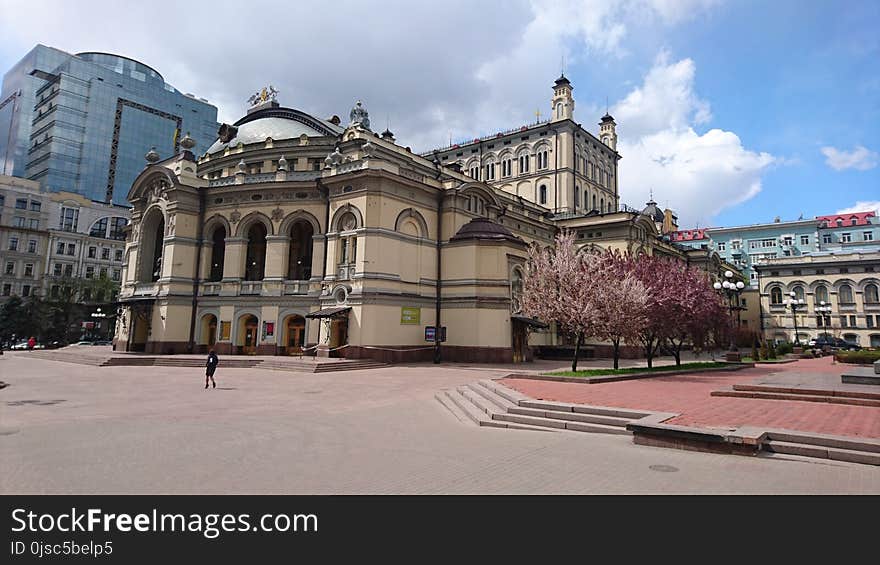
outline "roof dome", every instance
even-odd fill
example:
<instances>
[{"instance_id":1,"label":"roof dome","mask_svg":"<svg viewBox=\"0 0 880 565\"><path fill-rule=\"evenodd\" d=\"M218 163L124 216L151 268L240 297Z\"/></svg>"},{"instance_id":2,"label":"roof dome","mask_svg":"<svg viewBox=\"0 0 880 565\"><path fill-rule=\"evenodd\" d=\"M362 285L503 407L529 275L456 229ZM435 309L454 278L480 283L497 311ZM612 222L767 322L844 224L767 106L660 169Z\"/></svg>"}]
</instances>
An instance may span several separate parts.
<instances>
[{"instance_id":1,"label":"roof dome","mask_svg":"<svg viewBox=\"0 0 880 565\"><path fill-rule=\"evenodd\" d=\"M231 129L234 133L234 137L225 142L221 139L216 140L212 146L206 151L209 155L223 150L227 147L235 147L240 143L244 145L263 142L269 137L275 141L300 138L303 134L309 137L332 137L341 134L343 129L337 125L294 109L279 107L269 107L251 113L237 121Z\"/></svg>"},{"instance_id":2,"label":"roof dome","mask_svg":"<svg viewBox=\"0 0 880 565\"><path fill-rule=\"evenodd\" d=\"M458 231L449 241L474 240L506 240L524 244L524 241L514 235L509 229L502 225L492 221L484 217L478 217L463 225Z\"/></svg>"},{"instance_id":3,"label":"roof dome","mask_svg":"<svg viewBox=\"0 0 880 565\"><path fill-rule=\"evenodd\" d=\"M663 222L665 216L663 212L658 207L656 202L652 199L647 202L646 207L642 210L642 214L650 217L656 222Z\"/></svg>"}]
</instances>

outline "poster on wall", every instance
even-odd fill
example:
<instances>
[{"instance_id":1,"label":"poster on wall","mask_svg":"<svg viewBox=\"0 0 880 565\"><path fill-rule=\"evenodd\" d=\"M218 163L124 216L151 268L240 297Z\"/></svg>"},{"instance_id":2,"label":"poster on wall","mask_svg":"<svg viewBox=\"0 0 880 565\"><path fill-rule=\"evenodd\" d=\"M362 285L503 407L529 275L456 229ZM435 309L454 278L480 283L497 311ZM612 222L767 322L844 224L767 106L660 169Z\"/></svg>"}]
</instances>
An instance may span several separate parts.
<instances>
[{"instance_id":1,"label":"poster on wall","mask_svg":"<svg viewBox=\"0 0 880 565\"><path fill-rule=\"evenodd\" d=\"M408 324L416 325L420 324L420 307L401 307L401 312L400 323L410 325Z\"/></svg>"},{"instance_id":2,"label":"poster on wall","mask_svg":"<svg viewBox=\"0 0 880 565\"><path fill-rule=\"evenodd\" d=\"M264 321L264 329L263 333L264 337L274 337L274 330L275 322L270 322Z\"/></svg>"},{"instance_id":3,"label":"poster on wall","mask_svg":"<svg viewBox=\"0 0 880 565\"><path fill-rule=\"evenodd\" d=\"M220 328L220 341L229 341L231 334L231 321L221 321Z\"/></svg>"}]
</instances>

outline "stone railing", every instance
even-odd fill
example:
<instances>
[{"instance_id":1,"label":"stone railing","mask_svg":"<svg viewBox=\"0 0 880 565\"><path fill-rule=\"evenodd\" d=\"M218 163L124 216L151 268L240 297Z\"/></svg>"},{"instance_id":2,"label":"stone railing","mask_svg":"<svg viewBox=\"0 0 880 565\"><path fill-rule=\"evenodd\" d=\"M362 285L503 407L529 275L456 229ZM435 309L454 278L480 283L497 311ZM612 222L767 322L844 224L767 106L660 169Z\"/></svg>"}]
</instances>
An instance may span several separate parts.
<instances>
[{"instance_id":1,"label":"stone railing","mask_svg":"<svg viewBox=\"0 0 880 565\"><path fill-rule=\"evenodd\" d=\"M221 283L217 282L212 282L208 283L202 283L202 290L201 294L207 296L215 295L219 295L221 290Z\"/></svg>"},{"instance_id":2,"label":"stone railing","mask_svg":"<svg viewBox=\"0 0 880 565\"><path fill-rule=\"evenodd\" d=\"M288 295L297 295L308 294L309 288L309 280L299 280L297 281L289 281L284 283L283 294Z\"/></svg>"},{"instance_id":3,"label":"stone railing","mask_svg":"<svg viewBox=\"0 0 880 565\"><path fill-rule=\"evenodd\" d=\"M245 281L241 283L239 295L260 295L262 291L262 282Z\"/></svg>"},{"instance_id":4,"label":"stone railing","mask_svg":"<svg viewBox=\"0 0 880 565\"><path fill-rule=\"evenodd\" d=\"M276 179L276 173L264 173L250 174L245 176L245 184L254 183L259 183L274 182Z\"/></svg>"},{"instance_id":5,"label":"stone railing","mask_svg":"<svg viewBox=\"0 0 880 565\"><path fill-rule=\"evenodd\" d=\"M223 178L209 180L209 187L225 186L230 185L235 185L235 177L233 176L221 177Z\"/></svg>"},{"instance_id":6,"label":"stone railing","mask_svg":"<svg viewBox=\"0 0 880 565\"><path fill-rule=\"evenodd\" d=\"M132 295L135 296L155 296L158 292L158 283L136 283L133 290Z\"/></svg>"}]
</instances>

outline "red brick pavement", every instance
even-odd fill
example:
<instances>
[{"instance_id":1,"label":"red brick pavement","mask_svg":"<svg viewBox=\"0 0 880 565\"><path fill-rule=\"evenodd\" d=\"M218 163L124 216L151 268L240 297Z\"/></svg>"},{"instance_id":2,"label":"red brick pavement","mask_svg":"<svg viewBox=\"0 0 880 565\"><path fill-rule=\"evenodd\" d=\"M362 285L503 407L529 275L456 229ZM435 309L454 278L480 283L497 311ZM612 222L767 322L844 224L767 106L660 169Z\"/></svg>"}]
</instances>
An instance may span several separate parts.
<instances>
[{"instance_id":1,"label":"red brick pavement","mask_svg":"<svg viewBox=\"0 0 880 565\"><path fill-rule=\"evenodd\" d=\"M829 434L880 438L880 408L829 404L813 402L721 397L710 397L710 391L727 388L734 384L760 381L772 372L814 373L818 375L841 374L840 365L832 366L830 357L769 367L761 366L732 373L717 373L693 374L597 384L581 384L511 378L504 379L503 383L533 398L585 404L678 413L669 423L694 426L732 429L743 425L798 430Z\"/></svg>"}]
</instances>

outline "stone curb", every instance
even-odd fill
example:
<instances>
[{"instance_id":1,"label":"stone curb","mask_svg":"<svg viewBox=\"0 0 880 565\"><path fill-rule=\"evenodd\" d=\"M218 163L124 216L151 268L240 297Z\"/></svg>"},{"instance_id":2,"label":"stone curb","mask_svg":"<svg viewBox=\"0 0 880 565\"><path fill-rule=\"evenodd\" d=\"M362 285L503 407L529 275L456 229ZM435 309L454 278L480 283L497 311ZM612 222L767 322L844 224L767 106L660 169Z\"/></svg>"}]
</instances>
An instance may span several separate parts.
<instances>
[{"instance_id":1,"label":"stone curb","mask_svg":"<svg viewBox=\"0 0 880 565\"><path fill-rule=\"evenodd\" d=\"M669 371L634 373L623 375L600 375L592 377L576 377L519 373L512 373L499 378L515 378L585 384L593 384L652 378L710 372L718 372L735 371L754 367L754 363L743 363L739 364L730 364L732 366L708 368L685 369L677 371Z\"/></svg>"}]
</instances>

